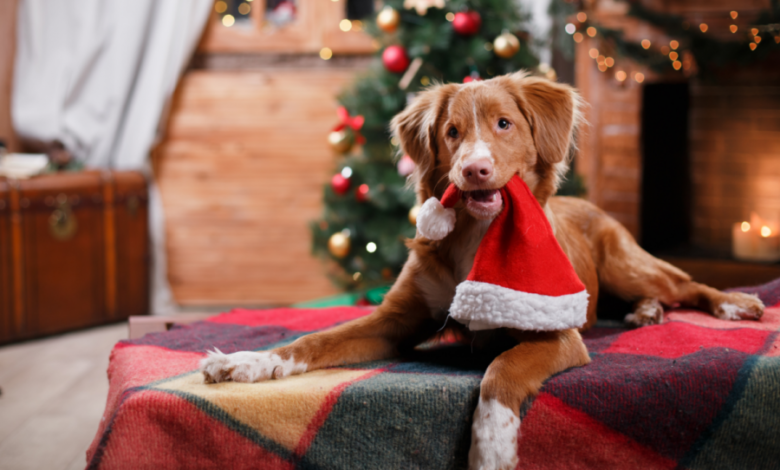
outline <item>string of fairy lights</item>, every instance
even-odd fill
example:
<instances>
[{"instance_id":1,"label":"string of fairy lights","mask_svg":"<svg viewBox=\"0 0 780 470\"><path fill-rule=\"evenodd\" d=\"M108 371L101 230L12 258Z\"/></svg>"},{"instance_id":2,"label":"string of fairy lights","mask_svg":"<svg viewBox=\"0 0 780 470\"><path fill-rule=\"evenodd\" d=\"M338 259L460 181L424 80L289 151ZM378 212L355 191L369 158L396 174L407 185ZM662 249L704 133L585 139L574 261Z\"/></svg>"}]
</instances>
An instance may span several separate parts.
<instances>
[{"instance_id":1,"label":"string of fairy lights","mask_svg":"<svg viewBox=\"0 0 780 470\"><path fill-rule=\"evenodd\" d=\"M715 31L705 22L699 22L697 26L676 17L667 18L660 14L646 10L637 10L633 3L628 14L650 21L653 26L660 27L665 24L671 31L665 31L671 39L654 44L648 37L634 43L623 38L622 31L612 30L599 25L584 11L578 11L563 28L571 36L575 43L582 43L587 37L601 40L597 47L591 47L588 51L588 56L595 61L597 69L603 73L611 71L616 81L623 84L629 78L639 83L644 82L646 77L642 71L634 70L636 63L650 65L657 71L668 69L682 73L687 76L697 73L702 57L697 57L697 52L706 47L711 48L727 45L731 53L742 51L745 55L759 50L762 44L780 45L780 22L755 25L739 25L737 21L741 14L735 10L724 13L729 20L727 32L738 37L731 41L721 41L710 36L719 33L725 35L726 31ZM619 64L618 59L631 58ZM723 23L722 19L717 19L716 23ZM770 12L767 17L774 17Z\"/></svg>"}]
</instances>

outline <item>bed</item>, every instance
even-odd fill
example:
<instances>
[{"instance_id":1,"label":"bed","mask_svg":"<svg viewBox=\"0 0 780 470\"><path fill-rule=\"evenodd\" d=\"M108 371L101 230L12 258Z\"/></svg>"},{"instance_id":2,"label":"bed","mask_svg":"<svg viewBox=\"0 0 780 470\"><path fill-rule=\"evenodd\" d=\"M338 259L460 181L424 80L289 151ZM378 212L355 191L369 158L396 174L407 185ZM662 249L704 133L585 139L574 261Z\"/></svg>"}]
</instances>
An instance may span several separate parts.
<instances>
[{"instance_id":1,"label":"bed","mask_svg":"<svg viewBox=\"0 0 780 470\"><path fill-rule=\"evenodd\" d=\"M216 347L225 352L267 349L293 341L296 337L368 314L371 307L336 307L316 309L235 310L165 332L119 342L112 350L108 372L110 387L105 412L87 456L88 468L375 469L465 469L470 436L471 417L477 401L480 379L490 359L472 351L469 346L443 342L421 348L409 357L317 371L274 381L252 384L225 383L205 385L197 368L206 350ZM780 459L780 288L779 280L766 285L738 290L758 294L768 307L762 321L725 322L699 312L678 309L667 312L664 324L636 329L600 325L583 334L593 361L587 366L566 371L548 380L538 396L524 405L518 448L519 468L549 469L664 468L719 469L776 468Z\"/></svg>"}]
</instances>

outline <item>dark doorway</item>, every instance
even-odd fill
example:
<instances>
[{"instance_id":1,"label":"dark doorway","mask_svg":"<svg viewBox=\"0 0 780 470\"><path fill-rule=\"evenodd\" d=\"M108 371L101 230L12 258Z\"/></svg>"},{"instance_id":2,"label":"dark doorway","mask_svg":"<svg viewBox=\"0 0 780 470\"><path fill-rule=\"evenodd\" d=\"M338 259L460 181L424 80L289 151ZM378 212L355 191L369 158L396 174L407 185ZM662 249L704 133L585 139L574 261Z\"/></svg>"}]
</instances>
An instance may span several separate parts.
<instances>
[{"instance_id":1,"label":"dark doorway","mask_svg":"<svg viewBox=\"0 0 780 470\"><path fill-rule=\"evenodd\" d=\"M641 140L642 152L641 245L651 253L668 253L683 249L689 244L691 219L690 208L690 194L691 178L688 139L689 88L687 83L649 84L644 87L643 95Z\"/></svg>"}]
</instances>

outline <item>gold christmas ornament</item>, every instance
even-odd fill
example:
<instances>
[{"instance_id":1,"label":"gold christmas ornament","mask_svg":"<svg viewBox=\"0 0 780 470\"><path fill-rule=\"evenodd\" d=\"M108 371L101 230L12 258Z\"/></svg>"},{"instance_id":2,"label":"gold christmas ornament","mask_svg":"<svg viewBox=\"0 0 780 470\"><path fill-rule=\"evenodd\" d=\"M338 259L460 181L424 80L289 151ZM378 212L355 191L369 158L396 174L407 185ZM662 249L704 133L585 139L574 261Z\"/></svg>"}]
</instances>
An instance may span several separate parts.
<instances>
[{"instance_id":1,"label":"gold christmas ornament","mask_svg":"<svg viewBox=\"0 0 780 470\"><path fill-rule=\"evenodd\" d=\"M418 215L421 208L420 204L415 206L411 208L408 214L408 219L411 224L416 226L417 218Z\"/></svg>"},{"instance_id":2,"label":"gold christmas ornament","mask_svg":"<svg viewBox=\"0 0 780 470\"><path fill-rule=\"evenodd\" d=\"M333 131L329 134L328 138L328 142L335 153L347 153L352 147L354 143L354 139L351 133L350 133L345 130L341 130L339 131Z\"/></svg>"},{"instance_id":3,"label":"gold christmas ornament","mask_svg":"<svg viewBox=\"0 0 780 470\"><path fill-rule=\"evenodd\" d=\"M378 27L386 33L390 33L395 32L400 22L400 14L393 8L389 6L385 6L380 12L377 16L376 22Z\"/></svg>"},{"instance_id":4,"label":"gold christmas ornament","mask_svg":"<svg viewBox=\"0 0 780 470\"><path fill-rule=\"evenodd\" d=\"M505 32L495 38L493 45L493 51L500 57L509 59L516 54L520 49L520 44L518 38L514 35L508 32Z\"/></svg>"},{"instance_id":5,"label":"gold christmas ornament","mask_svg":"<svg viewBox=\"0 0 780 470\"><path fill-rule=\"evenodd\" d=\"M346 257L349 253L351 245L350 237L346 234L342 232L338 232L333 234L330 238L328 242L328 246L330 253L334 256L338 258L342 258Z\"/></svg>"}]
</instances>

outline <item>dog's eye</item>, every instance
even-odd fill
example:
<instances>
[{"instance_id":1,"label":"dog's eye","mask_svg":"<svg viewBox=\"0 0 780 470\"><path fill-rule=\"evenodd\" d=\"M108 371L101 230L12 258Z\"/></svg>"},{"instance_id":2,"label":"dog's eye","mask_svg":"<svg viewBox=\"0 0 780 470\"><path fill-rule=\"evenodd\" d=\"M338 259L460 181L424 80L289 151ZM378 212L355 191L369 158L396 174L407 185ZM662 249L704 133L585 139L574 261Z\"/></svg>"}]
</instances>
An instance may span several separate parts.
<instances>
[{"instance_id":1,"label":"dog's eye","mask_svg":"<svg viewBox=\"0 0 780 470\"><path fill-rule=\"evenodd\" d=\"M454 139L457 138L458 138L459 134L457 129L453 126L452 128L451 126L448 132L448 136Z\"/></svg>"},{"instance_id":2,"label":"dog's eye","mask_svg":"<svg viewBox=\"0 0 780 470\"><path fill-rule=\"evenodd\" d=\"M499 128L505 130L509 128L510 126L510 122L507 120L503 118L501 118L500 120L499 118L498 124Z\"/></svg>"}]
</instances>

